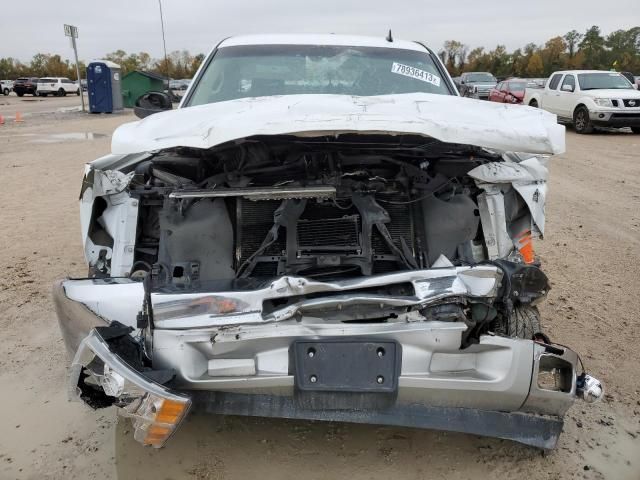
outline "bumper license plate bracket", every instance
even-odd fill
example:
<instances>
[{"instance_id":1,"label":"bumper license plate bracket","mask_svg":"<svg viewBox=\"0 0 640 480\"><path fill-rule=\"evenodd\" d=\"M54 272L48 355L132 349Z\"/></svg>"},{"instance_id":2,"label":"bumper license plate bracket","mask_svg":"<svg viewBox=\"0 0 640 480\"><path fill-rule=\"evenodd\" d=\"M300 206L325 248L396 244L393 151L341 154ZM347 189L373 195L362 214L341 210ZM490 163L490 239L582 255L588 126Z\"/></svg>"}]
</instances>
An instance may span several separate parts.
<instances>
[{"instance_id":1,"label":"bumper license plate bracket","mask_svg":"<svg viewBox=\"0 0 640 480\"><path fill-rule=\"evenodd\" d=\"M396 391L401 363L401 346L393 340L385 340L377 341L357 339L323 339L322 341L308 340L297 340L292 345L295 384L298 389L304 391L349 392L370 392L391 393Z\"/></svg>"}]
</instances>

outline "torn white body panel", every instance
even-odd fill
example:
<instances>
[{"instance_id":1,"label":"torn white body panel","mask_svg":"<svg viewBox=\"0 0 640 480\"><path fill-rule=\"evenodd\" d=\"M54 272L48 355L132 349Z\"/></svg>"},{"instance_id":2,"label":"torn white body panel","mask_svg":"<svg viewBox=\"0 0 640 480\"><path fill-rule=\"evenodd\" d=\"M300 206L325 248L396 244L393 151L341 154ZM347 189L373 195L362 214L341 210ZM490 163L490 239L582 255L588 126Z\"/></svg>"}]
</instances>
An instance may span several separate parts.
<instances>
[{"instance_id":1,"label":"torn white body panel","mask_svg":"<svg viewBox=\"0 0 640 480\"><path fill-rule=\"evenodd\" d=\"M479 166L468 172L468 175L475 179L477 184L487 192L482 201L486 203L491 197L492 210L483 212L482 207L480 211L485 235L488 226L493 225L493 234L497 243L501 238L505 243L506 225L504 220L494 218L500 215L500 210L504 215L504 200L501 190L496 186L503 185L511 185L523 199L531 213L532 221L531 229L534 233L539 232L540 236L544 236L545 218L545 203L546 199L548 170L545 164L545 159L537 157L531 157L517 163L510 161L489 163ZM499 252L495 250L494 254L504 253L504 248Z\"/></svg>"},{"instance_id":2,"label":"torn white body panel","mask_svg":"<svg viewBox=\"0 0 640 480\"><path fill-rule=\"evenodd\" d=\"M127 175L115 170L90 170L93 185L85 189L82 193L80 204L80 218L85 257L89 266L94 267L99 266L101 262L110 261L111 272L115 276L124 276L129 274L133 265L135 242L138 217L138 201L132 198L124 191L133 176L133 172ZM103 197L108 207L100 215L92 220L100 225L109 236L111 240L111 245L96 244L90 233L91 222L95 212L94 203L97 197Z\"/></svg>"},{"instance_id":3,"label":"torn white body panel","mask_svg":"<svg viewBox=\"0 0 640 480\"><path fill-rule=\"evenodd\" d=\"M401 134L417 134L447 142L473 145L497 150L549 154L563 153L565 146L564 138L565 128L556 122L556 116L539 109L480 101L458 97L423 93L412 93L364 97L340 95L299 95L246 98L179 109L155 114L142 120L122 125L114 133L112 139L113 154L126 154L158 150L180 146L207 149L223 143L258 135L292 135L305 136L336 135L347 132Z\"/></svg>"}]
</instances>

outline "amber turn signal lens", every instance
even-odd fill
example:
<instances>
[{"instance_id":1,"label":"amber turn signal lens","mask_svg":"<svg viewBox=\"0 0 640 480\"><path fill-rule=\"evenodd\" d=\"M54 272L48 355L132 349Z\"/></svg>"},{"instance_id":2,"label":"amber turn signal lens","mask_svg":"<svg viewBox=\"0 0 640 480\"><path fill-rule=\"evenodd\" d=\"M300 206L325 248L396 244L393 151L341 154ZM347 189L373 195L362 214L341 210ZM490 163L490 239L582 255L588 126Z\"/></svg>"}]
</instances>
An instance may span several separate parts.
<instances>
[{"instance_id":1,"label":"amber turn signal lens","mask_svg":"<svg viewBox=\"0 0 640 480\"><path fill-rule=\"evenodd\" d=\"M535 259L535 253L533 248L531 232L528 229L519 235L517 240L518 244L518 249L523 259L524 263L530 264L534 263Z\"/></svg>"},{"instance_id":2,"label":"amber turn signal lens","mask_svg":"<svg viewBox=\"0 0 640 480\"><path fill-rule=\"evenodd\" d=\"M146 437L144 443L146 445L159 446L163 444L171 433L173 429L171 428L158 425L152 425L148 428Z\"/></svg>"},{"instance_id":3,"label":"amber turn signal lens","mask_svg":"<svg viewBox=\"0 0 640 480\"><path fill-rule=\"evenodd\" d=\"M155 418L155 422L160 423L173 424L177 422L183 414L186 404L183 402L179 402L171 400L164 400Z\"/></svg>"},{"instance_id":4,"label":"amber turn signal lens","mask_svg":"<svg viewBox=\"0 0 640 480\"><path fill-rule=\"evenodd\" d=\"M184 416L188 407L188 403L167 399L163 399L159 407L156 411L153 421L149 426L146 432L144 439L143 444L158 447L162 446L173 432Z\"/></svg>"}]
</instances>

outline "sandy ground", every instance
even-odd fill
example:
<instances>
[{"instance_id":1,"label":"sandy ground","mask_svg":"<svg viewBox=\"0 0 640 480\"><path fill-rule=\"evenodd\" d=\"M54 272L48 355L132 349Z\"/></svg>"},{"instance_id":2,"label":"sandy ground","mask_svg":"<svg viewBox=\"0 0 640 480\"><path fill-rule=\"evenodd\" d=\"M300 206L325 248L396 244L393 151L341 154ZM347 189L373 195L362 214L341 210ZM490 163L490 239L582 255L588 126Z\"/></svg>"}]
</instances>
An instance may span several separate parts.
<instances>
[{"instance_id":1,"label":"sandy ground","mask_svg":"<svg viewBox=\"0 0 640 480\"><path fill-rule=\"evenodd\" d=\"M180 479L231 479L346 478L353 479L386 478L403 479L438 478L619 479L640 479L640 385L639 364L640 324L637 316L640 306L640 136L627 133L602 133L584 137L568 132L568 153L551 160L551 186L547 211L547 239L537 245L554 286L543 309L549 336L581 352L590 371L606 383L607 400L594 406L577 403L569 412L558 448L549 455L511 442L460 434L374 426L193 415L164 450L144 449L133 441L128 422L116 420L113 410L94 412L80 404L67 402L65 380L67 359L51 303L50 290L55 278L85 274L79 229L77 200L84 163L109 152L110 134L118 124L133 119L129 114L94 116L60 113L28 117L24 123L0 126L0 274L0 479Z\"/></svg>"},{"instance_id":2,"label":"sandy ground","mask_svg":"<svg viewBox=\"0 0 640 480\"><path fill-rule=\"evenodd\" d=\"M51 96L43 97L36 97L26 94L22 97L18 97L14 92L7 96L0 95L0 115L4 118L5 122L12 123L18 111L23 117L28 119L35 115L40 115L44 113L53 113L71 109L81 109L81 98L75 94L70 94L64 97L55 97ZM85 101L85 105L88 110L87 92L84 92Z\"/></svg>"}]
</instances>

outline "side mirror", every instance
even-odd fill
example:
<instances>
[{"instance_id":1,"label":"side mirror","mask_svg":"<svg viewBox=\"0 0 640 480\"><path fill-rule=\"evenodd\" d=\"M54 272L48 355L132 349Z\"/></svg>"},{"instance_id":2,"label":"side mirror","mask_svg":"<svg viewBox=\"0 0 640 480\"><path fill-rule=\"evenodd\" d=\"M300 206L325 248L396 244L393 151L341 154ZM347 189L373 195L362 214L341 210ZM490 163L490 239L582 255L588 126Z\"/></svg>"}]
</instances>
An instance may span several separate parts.
<instances>
[{"instance_id":1,"label":"side mirror","mask_svg":"<svg viewBox=\"0 0 640 480\"><path fill-rule=\"evenodd\" d=\"M158 112L170 110L172 109L172 102L170 96L163 92L151 91L153 92L148 92L142 95L136 100L134 108L134 114L141 119Z\"/></svg>"},{"instance_id":2,"label":"side mirror","mask_svg":"<svg viewBox=\"0 0 640 480\"><path fill-rule=\"evenodd\" d=\"M562 85L561 90L563 91L570 92L574 92L574 87L572 85L568 85L568 84L566 85Z\"/></svg>"}]
</instances>

